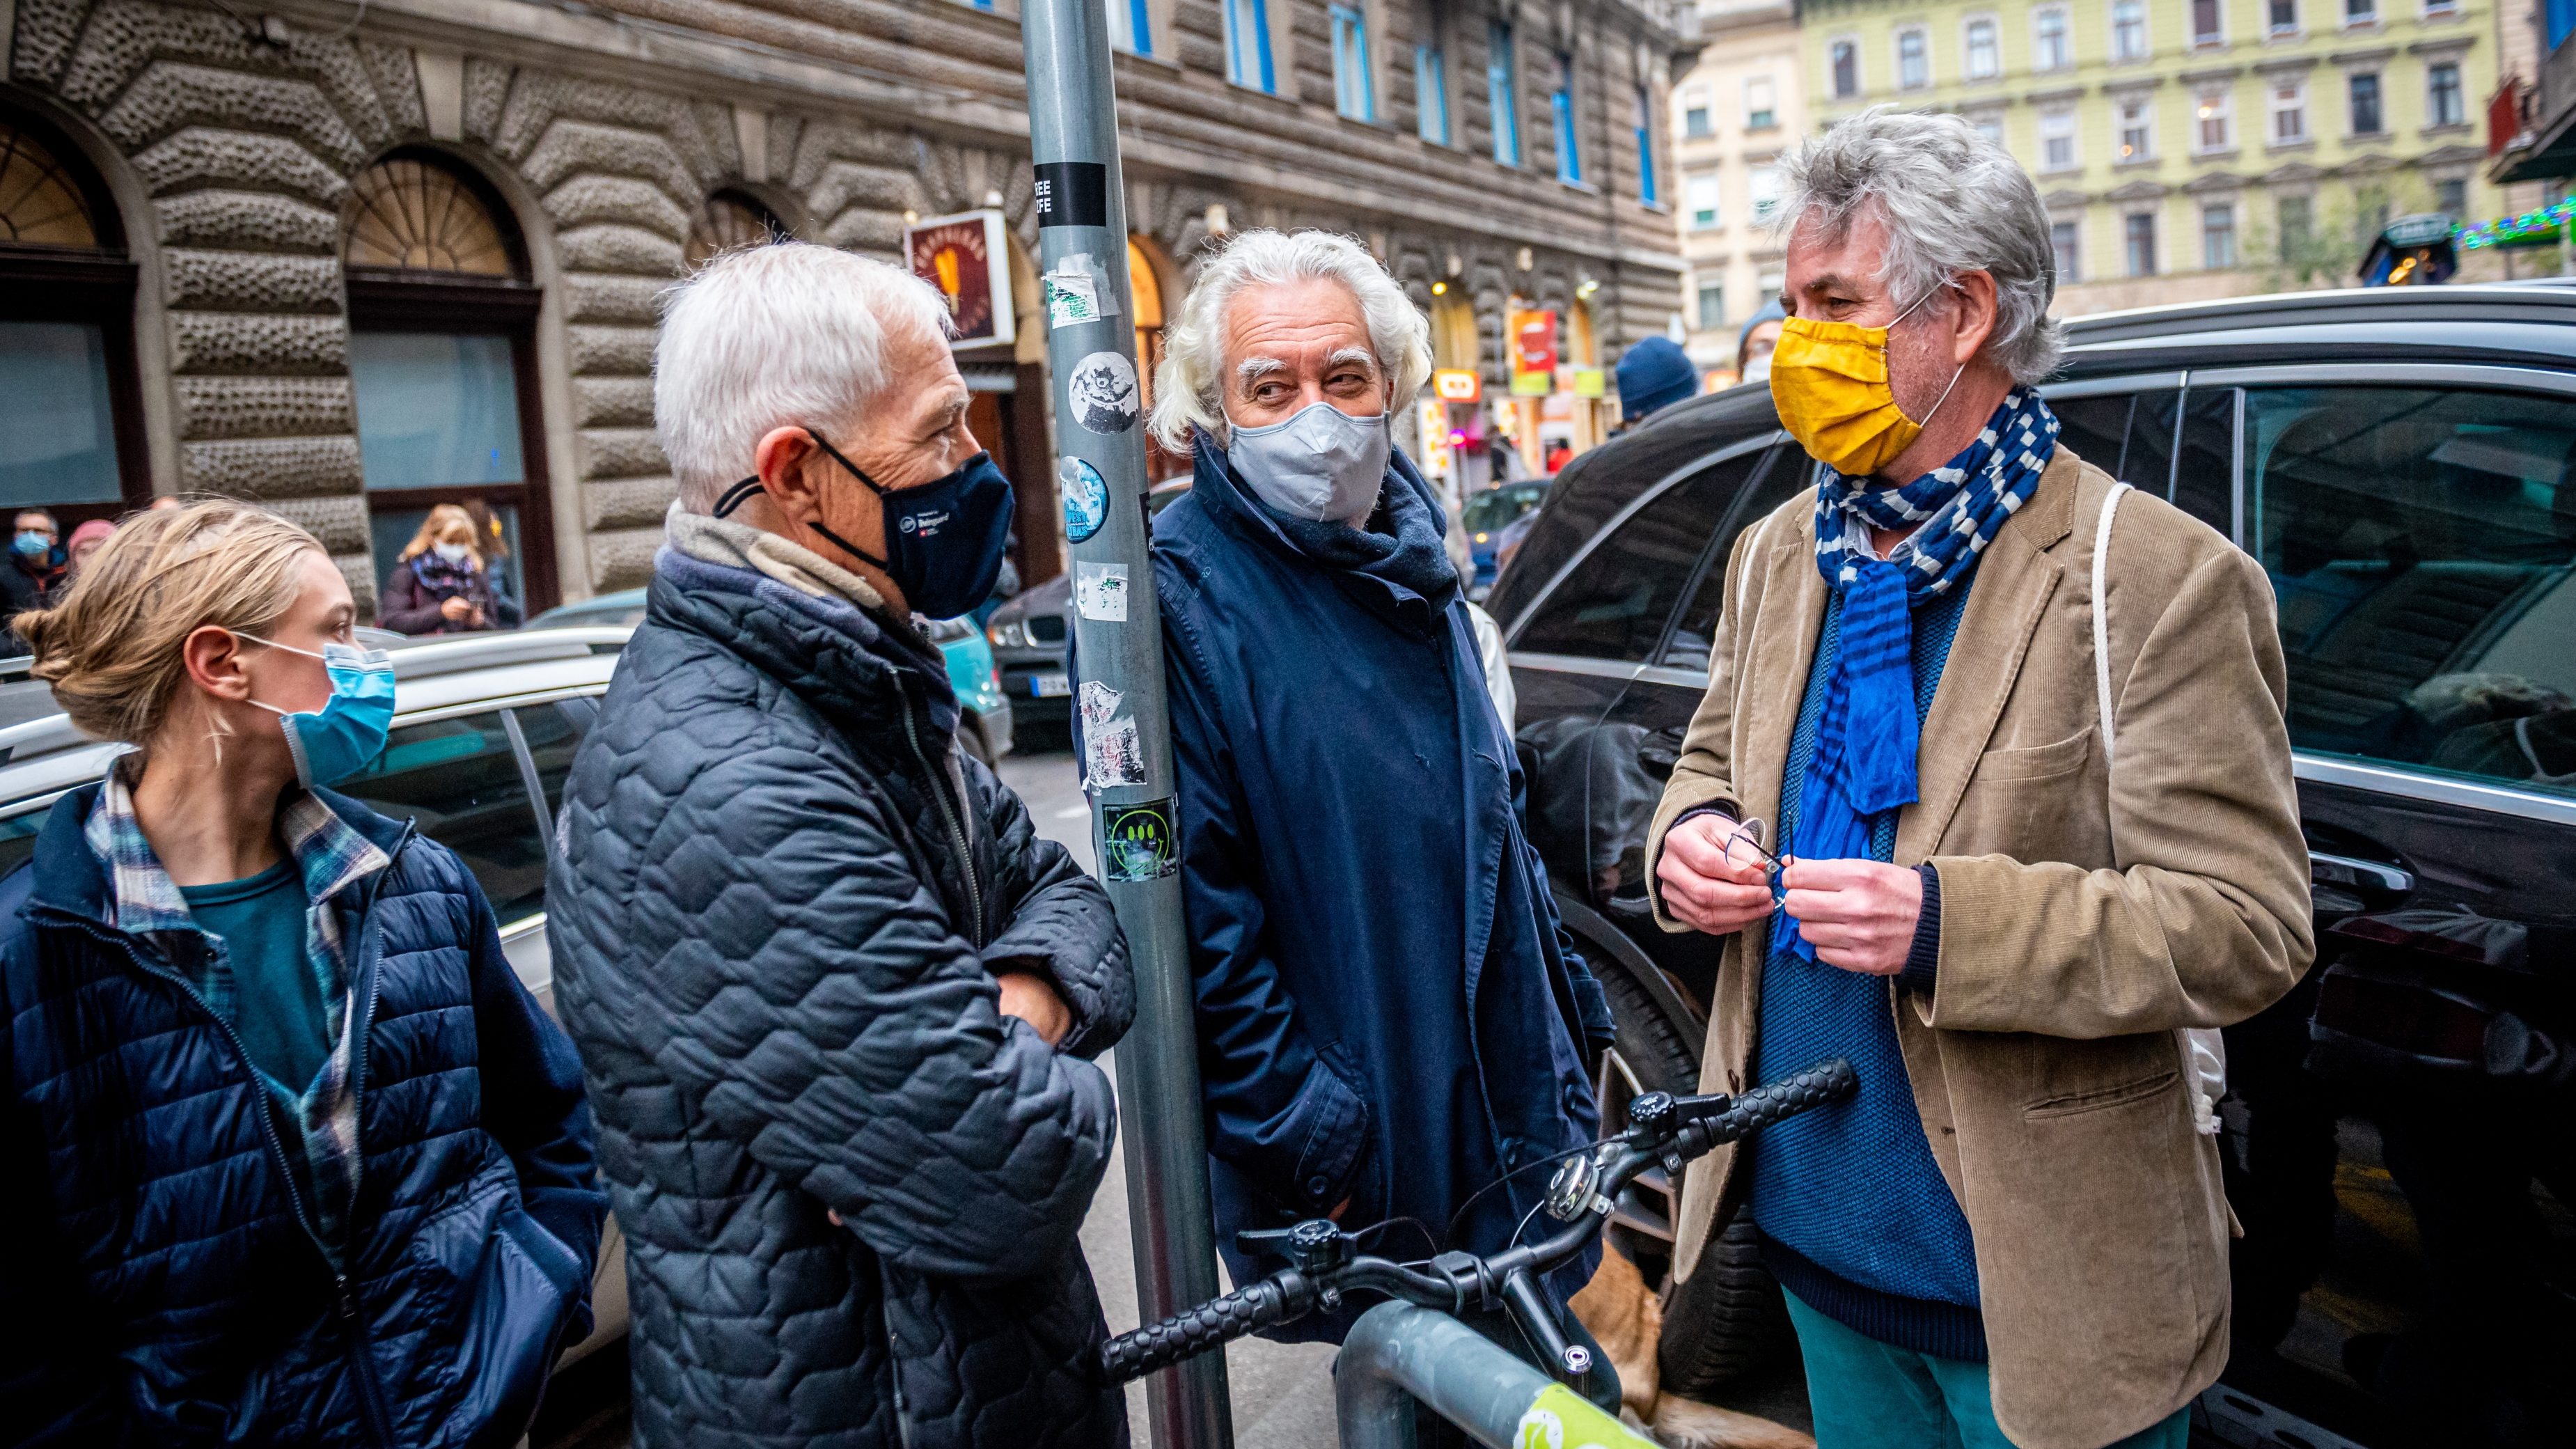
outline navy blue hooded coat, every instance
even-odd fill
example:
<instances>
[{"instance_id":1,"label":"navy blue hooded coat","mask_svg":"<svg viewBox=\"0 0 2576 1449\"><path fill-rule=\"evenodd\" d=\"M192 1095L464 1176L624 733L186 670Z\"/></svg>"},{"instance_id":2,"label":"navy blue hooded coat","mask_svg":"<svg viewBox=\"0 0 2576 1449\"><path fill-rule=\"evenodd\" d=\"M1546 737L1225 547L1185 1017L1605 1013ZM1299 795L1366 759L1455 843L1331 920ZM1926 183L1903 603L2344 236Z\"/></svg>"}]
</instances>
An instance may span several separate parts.
<instances>
[{"instance_id":1,"label":"navy blue hooded coat","mask_svg":"<svg viewBox=\"0 0 2576 1449\"><path fill-rule=\"evenodd\" d=\"M1326 1214L1347 1198L1349 1229L1406 1216L1371 1245L1396 1256L1425 1252L1477 1188L1592 1139L1597 1125L1585 1063L1610 1037L1603 992L1561 928L1540 863L1521 830L1522 773L1487 693L1472 625L1451 573L1422 592L1394 571L1328 564L1297 542L1212 448L1200 444L1194 489L1157 518L1153 550L1165 638L1204 1099L1220 1242L1237 1283L1270 1269L1233 1251L1234 1231ZM1550 1175L1539 1168L1484 1196L1439 1246L1500 1251ZM1400 453L1394 456L1374 527L1436 542L1445 524L1431 489ZM1339 1341L1349 1313L1308 1318L1277 1336ZM1560 1302L1589 1278L1590 1255L1550 1280Z\"/></svg>"},{"instance_id":2,"label":"navy blue hooded coat","mask_svg":"<svg viewBox=\"0 0 2576 1449\"><path fill-rule=\"evenodd\" d=\"M506 1449L526 1430L558 1350L588 1332L590 1281L607 1204L595 1181L591 1127L573 1047L514 976L480 887L451 851L339 794L316 792L339 817L392 856L391 866L336 900L352 956L361 1170L340 1280L309 1230L257 1077L226 1028L150 939L116 930L106 871L81 834L98 785L56 802L29 863L0 882L0 1068L8 1083L0 1139L0 1431L11 1444L113 1445L484 1446Z\"/></svg>"}]
</instances>

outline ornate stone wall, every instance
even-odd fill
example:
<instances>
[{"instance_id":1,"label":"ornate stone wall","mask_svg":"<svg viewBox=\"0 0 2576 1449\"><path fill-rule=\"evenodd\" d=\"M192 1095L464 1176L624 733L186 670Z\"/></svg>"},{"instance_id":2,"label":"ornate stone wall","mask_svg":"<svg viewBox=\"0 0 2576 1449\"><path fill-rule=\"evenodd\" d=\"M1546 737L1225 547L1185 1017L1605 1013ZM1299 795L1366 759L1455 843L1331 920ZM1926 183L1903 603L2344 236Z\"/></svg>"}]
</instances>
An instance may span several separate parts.
<instances>
[{"instance_id":1,"label":"ornate stone wall","mask_svg":"<svg viewBox=\"0 0 2576 1449\"><path fill-rule=\"evenodd\" d=\"M374 592L351 391L340 237L351 176L396 145L433 145L483 173L516 209L548 301L541 322L560 570L566 595L630 586L644 578L673 486L653 436L649 377L658 295L678 274L692 215L714 189L739 185L768 200L804 237L893 259L905 218L999 203L1034 252L1016 22L944 0L611 0L584 18L541 7L379 0L361 16L337 0L279 0L234 14L176 0L4 0L7 92L77 118L129 171L151 214L124 218L140 249L158 249L160 285L138 317L162 336L176 483L268 501L318 531L365 600ZM1523 111L1530 166L1509 172L1482 159L1483 91L1462 81L1455 153L1414 141L1410 68L1389 66L1386 123L1365 128L1331 113L1330 41L1321 0L1296 8L1291 96L1260 96L1223 83L1218 0L1177 0L1171 60L1119 60L1132 226L1187 269L1220 205L1231 227L1319 225L1364 236L1427 307L1431 281L1453 275L1477 310L1489 372L1500 383L1504 307L1515 294L1563 307L1587 278L1605 362L1680 306L1670 218L1633 204L1635 149L1620 124L1587 167L1606 184L1591 192L1557 185L1544 96ZM1552 6L1502 4L1530 36L1577 52L1598 105L1622 104L1640 79L1661 86L1632 5ZM1452 42L1454 74L1482 74L1482 21ZM1389 0L1386 54L1409 53L1413 5ZM665 41L645 55L633 27L649 23Z\"/></svg>"}]
</instances>

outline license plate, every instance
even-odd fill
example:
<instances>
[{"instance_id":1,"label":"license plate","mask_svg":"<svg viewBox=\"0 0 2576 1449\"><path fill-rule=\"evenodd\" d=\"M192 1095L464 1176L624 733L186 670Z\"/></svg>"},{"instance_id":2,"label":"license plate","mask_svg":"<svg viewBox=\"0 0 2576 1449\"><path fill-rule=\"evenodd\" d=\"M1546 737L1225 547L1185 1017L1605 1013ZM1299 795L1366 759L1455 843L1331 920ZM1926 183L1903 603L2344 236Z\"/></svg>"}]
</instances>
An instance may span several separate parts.
<instances>
[{"instance_id":1,"label":"license plate","mask_svg":"<svg viewBox=\"0 0 2576 1449\"><path fill-rule=\"evenodd\" d=\"M1071 693L1069 675L1061 673L1033 675L1029 680L1030 693L1033 698L1063 697Z\"/></svg>"}]
</instances>

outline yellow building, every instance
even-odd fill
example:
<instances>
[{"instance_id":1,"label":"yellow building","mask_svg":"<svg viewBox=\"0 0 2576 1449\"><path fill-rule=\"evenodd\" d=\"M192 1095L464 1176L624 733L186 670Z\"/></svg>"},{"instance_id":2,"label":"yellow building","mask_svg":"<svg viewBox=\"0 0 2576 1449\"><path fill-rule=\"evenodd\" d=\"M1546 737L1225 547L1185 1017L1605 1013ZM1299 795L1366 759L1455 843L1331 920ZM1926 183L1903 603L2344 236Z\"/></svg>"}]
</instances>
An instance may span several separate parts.
<instances>
[{"instance_id":1,"label":"yellow building","mask_svg":"<svg viewBox=\"0 0 2576 1449\"><path fill-rule=\"evenodd\" d=\"M2350 285L2369 241L2388 218L2431 210L2473 220L2494 214L2503 200L2483 173L2485 105L2497 82L2498 0L2057 0L2009 5L1982 0L1805 0L1801 24L1810 108L1820 126L1880 103L1958 113L2003 143L2038 181L2059 258L2061 315L2298 287ZM2482 256L2464 263L2464 273L2496 265Z\"/></svg>"},{"instance_id":2,"label":"yellow building","mask_svg":"<svg viewBox=\"0 0 2576 1449\"><path fill-rule=\"evenodd\" d=\"M1781 287L1781 253L1765 225L1776 190L1776 157L1808 131L1795 0L1700 0L1697 15L1699 53L1688 71L1675 78L1672 103L1673 156L1680 187L1676 212L1689 273L1684 290L1688 352L1705 375L1719 372L1731 382L1741 328Z\"/></svg>"}]
</instances>

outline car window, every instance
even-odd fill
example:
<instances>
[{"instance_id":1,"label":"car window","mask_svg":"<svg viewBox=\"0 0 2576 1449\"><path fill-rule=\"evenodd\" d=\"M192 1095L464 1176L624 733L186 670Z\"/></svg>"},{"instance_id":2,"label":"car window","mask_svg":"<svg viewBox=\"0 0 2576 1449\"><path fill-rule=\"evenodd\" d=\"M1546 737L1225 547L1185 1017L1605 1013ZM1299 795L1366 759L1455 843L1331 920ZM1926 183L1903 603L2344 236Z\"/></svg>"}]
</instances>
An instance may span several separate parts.
<instances>
[{"instance_id":1,"label":"car window","mask_svg":"<svg viewBox=\"0 0 2576 1449\"><path fill-rule=\"evenodd\" d=\"M2139 392L2101 393L2080 397L2047 399L2061 425L2060 444L2119 480L2164 495L2171 479L2174 426L2181 393L2170 388Z\"/></svg>"},{"instance_id":2,"label":"car window","mask_svg":"<svg viewBox=\"0 0 2576 1449\"><path fill-rule=\"evenodd\" d=\"M1757 449L1705 468L1662 492L1621 523L1571 570L1536 610L1511 644L1515 650L1641 662L1650 657L1702 554L1756 463L1773 450Z\"/></svg>"},{"instance_id":3,"label":"car window","mask_svg":"<svg viewBox=\"0 0 2576 1449\"><path fill-rule=\"evenodd\" d=\"M1714 626L1728 581L1727 566L1737 536L1814 483L1814 470L1802 452L1785 447L1775 451L1757 471L1744 491L1744 501L1724 526L1724 536L1705 557L1658 664L1697 671L1707 671Z\"/></svg>"},{"instance_id":4,"label":"car window","mask_svg":"<svg viewBox=\"0 0 2576 1449\"><path fill-rule=\"evenodd\" d=\"M2228 536L2233 537L2234 449L2238 389L2194 387L2184 397L2179 459L2174 468L2169 501Z\"/></svg>"},{"instance_id":5,"label":"car window","mask_svg":"<svg viewBox=\"0 0 2576 1449\"><path fill-rule=\"evenodd\" d=\"M2576 795L2576 475L2576 405L2551 397L2402 388L2290 388L2247 390L2248 540L2270 574L2280 602L2280 631L2290 671L2290 731L2298 747Z\"/></svg>"},{"instance_id":6,"label":"car window","mask_svg":"<svg viewBox=\"0 0 2576 1449\"><path fill-rule=\"evenodd\" d=\"M1500 487L1479 492L1468 499L1461 509L1461 524L1469 533L1494 531L1501 528L1537 506L1545 498L1545 486L1507 484Z\"/></svg>"},{"instance_id":7,"label":"car window","mask_svg":"<svg viewBox=\"0 0 2576 1449\"><path fill-rule=\"evenodd\" d=\"M33 855L37 837L50 814L52 801L48 799L40 806L19 810L0 819L0 876L4 876Z\"/></svg>"},{"instance_id":8,"label":"car window","mask_svg":"<svg viewBox=\"0 0 2576 1449\"><path fill-rule=\"evenodd\" d=\"M337 788L393 819L412 819L425 835L454 851L475 875L502 924L542 911L547 854L500 712L493 712L394 729L383 755Z\"/></svg>"},{"instance_id":9,"label":"car window","mask_svg":"<svg viewBox=\"0 0 2576 1449\"><path fill-rule=\"evenodd\" d=\"M512 710L518 722L544 795L545 819L556 819L575 752L597 716L600 702L594 697L580 697Z\"/></svg>"}]
</instances>

